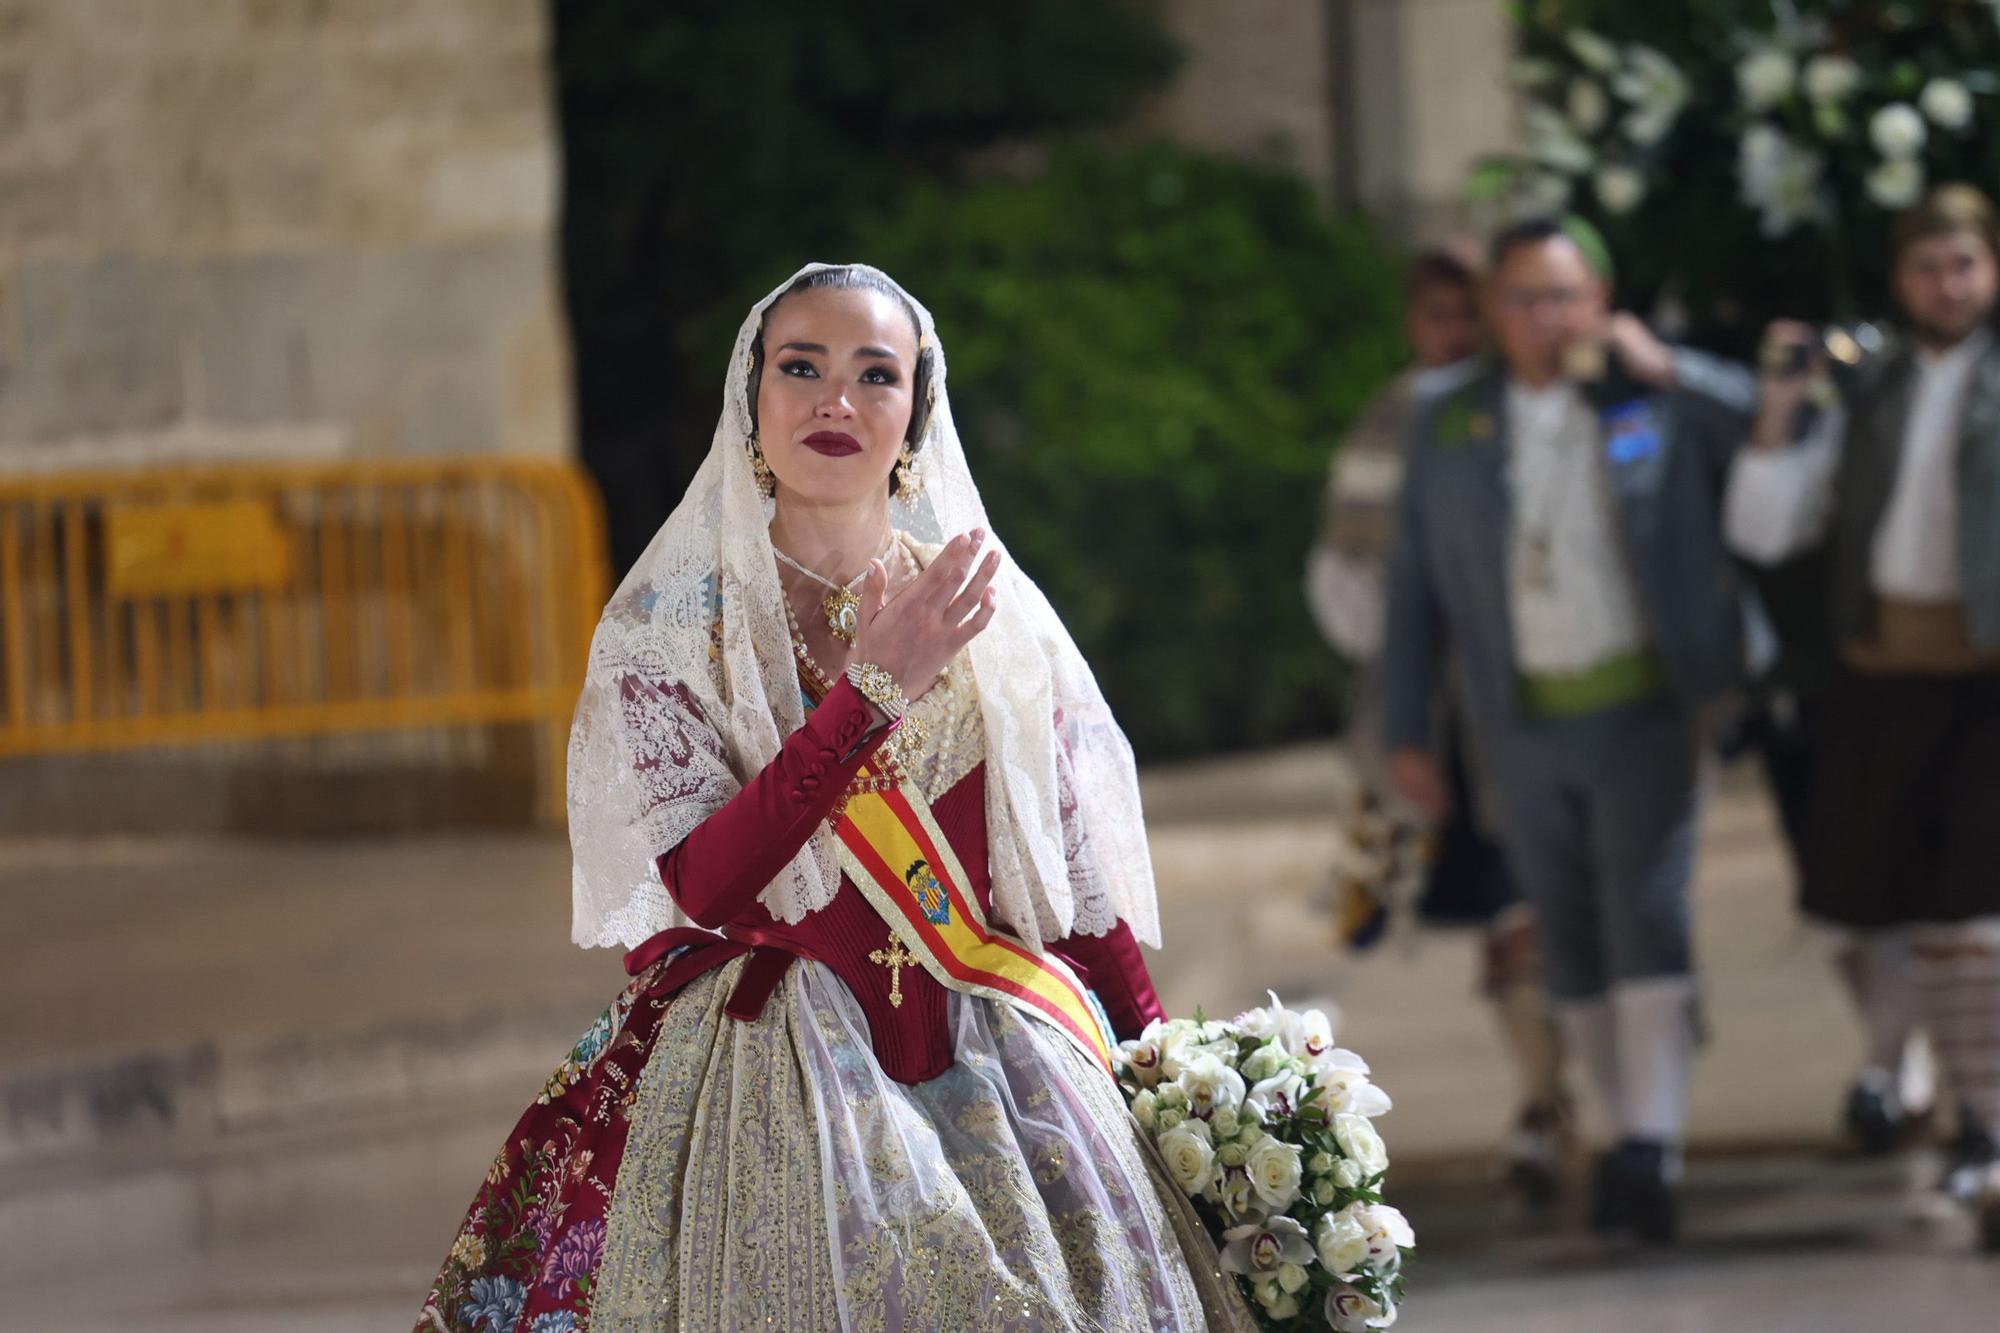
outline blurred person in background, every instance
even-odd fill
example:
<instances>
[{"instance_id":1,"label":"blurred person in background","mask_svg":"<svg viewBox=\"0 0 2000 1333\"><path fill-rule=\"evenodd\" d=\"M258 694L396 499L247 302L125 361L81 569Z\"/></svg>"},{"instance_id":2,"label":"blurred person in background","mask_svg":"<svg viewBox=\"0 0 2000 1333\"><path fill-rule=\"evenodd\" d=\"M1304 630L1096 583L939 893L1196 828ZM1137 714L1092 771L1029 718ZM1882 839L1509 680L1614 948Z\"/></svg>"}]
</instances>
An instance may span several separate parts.
<instances>
[{"instance_id":1,"label":"blurred person in background","mask_svg":"<svg viewBox=\"0 0 2000 1333\"><path fill-rule=\"evenodd\" d=\"M1492 244L1485 303L1502 359L1427 407L1409 452L1390 559L1388 616L1382 667L1384 741L1397 790L1436 818L1450 808L1452 788L1439 752L1435 699L1448 678L1500 804L1500 837L1514 875L1538 910L1550 993L1569 1050L1587 1070L1617 1139L1595 1164L1591 1220L1598 1229L1665 1243L1677 1234L1676 1189L1698 1027L1688 896L1695 855L1700 710L1743 680L1743 597L1720 531L1721 476L1748 426L1756 385L1747 371L1659 343L1636 318L1612 312L1612 262L1600 235L1577 219L1534 219L1509 227Z\"/></svg>"},{"instance_id":2,"label":"blurred person in background","mask_svg":"<svg viewBox=\"0 0 2000 1333\"><path fill-rule=\"evenodd\" d=\"M491 1168L425 1306L423 1329L670 1326L681 1329L1035 1327L1143 1330L1251 1327L1249 1316L1186 1199L1146 1148L1109 1072L1109 1044L1162 1015L1137 939L1158 940L1158 915L1131 751L1067 633L1031 581L1001 557L951 419L943 354L927 312L877 269L811 265L758 304L740 329L712 450L681 501L604 611L571 738L569 770L575 941L624 947L631 984L561 1065Z\"/></svg>"},{"instance_id":3,"label":"blurred person in background","mask_svg":"<svg viewBox=\"0 0 2000 1333\"><path fill-rule=\"evenodd\" d=\"M1377 739L1379 685L1374 672L1383 637L1385 567L1407 447L1423 405L1476 373L1485 338L1481 323L1476 247L1468 243L1423 251L1411 261L1405 280L1405 329L1415 363L1371 400L1339 445L1330 468L1321 533L1307 560L1307 594L1314 618L1329 644L1355 667L1347 697L1347 746L1358 780L1339 813L1343 850L1334 894L1341 934L1352 947L1370 947L1397 913L1402 859L1421 861L1415 915L1427 925L1477 928L1484 933L1482 992L1490 1003L1521 1091L1514 1127L1503 1148L1507 1179L1533 1205L1551 1201L1568 1144L1571 1114L1562 1079L1560 1047L1547 1003L1534 912L1521 898L1492 834L1491 797L1475 782L1462 719L1447 690L1440 699L1439 742L1451 799L1439 825L1429 831L1390 790Z\"/></svg>"},{"instance_id":4,"label":"blurred person in background","mask_svg":"<svg viewBox=\"0 0 2000 1333\"><path fill-rule=\"evenodd\" d=\"M1773 326L1782 369L1765 377L1763 407L1731 482L1729 532L1734 545L1751 557L1772 562L1824 541L1832 544L1827 604L1841 666L1827 705L1809 818L1803 900L1807 912L1855 932L1853 947L1866 962L1871 1061L1856 1091L1874 1093L1892 1124L1900 1041L1917 1021L1927 1030L1962 1123L1944 1186L1978 1212L1984 1247L2000 1251L2000 350L1991 325L2000 290L2000 221L1990 200L1970 185L1943 185L1898 219L1893 234L1893 288L1907 327L1907 345L1881 358L1842 404L1832 405L1801 438L1798 428L1814 375L1798 372L1811 331L1791 324Z\"/></svg>"}]
</instances>

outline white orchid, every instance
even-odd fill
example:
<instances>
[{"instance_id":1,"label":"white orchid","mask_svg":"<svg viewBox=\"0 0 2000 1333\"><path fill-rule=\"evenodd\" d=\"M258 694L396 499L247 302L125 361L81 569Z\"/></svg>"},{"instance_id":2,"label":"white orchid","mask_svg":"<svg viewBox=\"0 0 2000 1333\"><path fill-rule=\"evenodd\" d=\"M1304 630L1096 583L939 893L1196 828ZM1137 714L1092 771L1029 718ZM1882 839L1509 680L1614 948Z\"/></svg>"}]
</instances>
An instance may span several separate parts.
<instances>
[{"instance_id":1,"label":"white orchid","mask_svg":"<svg viewBox=\"0 0 2000 1333\"><path fill-rule=\"evenodd\" d=\"M1644 174L1633 167L1622 165L1607 165L1598 171L1594 183L1596 197L1607 212L1615 216L1620 216L1630 213L1644 200L1646 193L1646 182Z\"/></svg>"},{"instance_id":2,"label":"white orchid","mask_svg":"<svg viewBox=\"0 0 2000 1333\"><path fill-rule=\"evenodd\" d=\"M1415 1233L1400 1211L1386 1204L1360 1205L1350 1205L1356 1221L1365 1233L1367 1261L1378 1273L1389 1274L1401 1263L1401 1249L1415 1246Z\"/></svg>"},{"instance_id":3,"label":"white orchid","mask_svg":"<svg viewBox=\"0 0 2000 1333\"><path fill-rule=\"evenodd\" d=\"M1397 1316L1394 1305L1385 1307L1354 1287L1342 1285L1329 1291L1324 1307L1325 1318L1335 1333L1368 1333L1393 1326Z\"/></svg>"},{"instance_id":4,"label":"white orchid","mask_svg":"<svg viewBox=\"0 0 2000 1333\"><path fill-rule=\"evenodd\" d=\"M1288 1216L1276 1216L1260 1222L1245 1224L1224 1231L1219 1265L1223 1271L1251 1275L1273 1273L1284 1263L1302 1264L1312 1261L1314 1250L1304 1226Z\"/></svg>"},{"instance_id":5,"label":"white orchid","mask_svg":"<svg viewBox=\"0 0 2000 1333\"><path fill-rule=\"evenodd\" d=\"M1798 69L1794 57L1786 51L1773 47L1763 47L1745 57L1736 67L1736 81L1746 109L1753 113L1761 113L1779 104L1791 96L1797 83Z\"/></svg>"},{"instance_id":6,"label":"white orchid","mask_svg":"<svg viewBox=\"0 0 2000 1333\"><path fill-rule=\"evenodd\" d=\"M1910 159L1885 159L1866 175L1864 186L1870 199L1883 209L1898 210L1912 206L1921 197L1926 181L1926 175L1922 162Z\"/></svg>"},{"instance_id":7,"label":"white orchid","mask_svg":"<svg viewBox=\"0 0 2000 1333\"><path fill-rule=\"evenodd\" d=\"M1656 49L1645 45L1628 47L1625 67L1612 79L1612 89L1633 107L1621 123L1626 135L1641 146L1652 146L1665 137L1690 99L1691 87L1685 75L1671 59Z\"/></svg>"},{"instance_id":8,"label":"white orchid","mask_svg":"<svg viewBox=\"0 0 2000 1333\"><path fill-rule=\"evenodd\" d=\"M1291 1070L1284 1070L1252 1086L1244 1104L1254 1108L1263 1122L1286 1119L1296 1114L1305 1101L1308 1085L1300 1074Z\"/></svg>"},{"instance_id":9,"label":"white orchid","mask_svg":"<svg viewBox=\"0 0 2000 1333\"><path fill-rule=\"evenodd\" d=\"M1615 44L1601 35L1586 29L1575 29L1566 34L1566 42L1572 52L1583 65L1599 74L1609 74L1619 66L1619 53Z\"/></svg>"},{"instance_id":10,"label":"white orchid","mask_svg":"<svg viewBox=\"0 0 2000 1333\"><path fill-rule=\"evenodd\" d=\"M1870 140L1884 157L1895 159L1915 158L1923 150L1928 138L1928 131L1922 115L1906 102L1889 103L1879 109L1870 120Z\"/></svg>"},{"instance_id":11,"label":"white orchid","mask_svg":"<svg viewBox=\"0 0 2000 1333\"><path fill-rule=\"evenodd\" d=\"M1369 1080L1364 1064L1360 1069L1332 1067L1316 1072L1316 1086L1306 1104L1319 1108L1330 1119L1343 1113L1372 1118L1387 1114L1394 1106L1387 1093Z\"/></svg>"},{"instance_id":12,"label":"white orchid","mask_svg":"<svg viewBox=\"0 0 2000 1333\"><path fill-rule=\"evenodd\" d=\"M1242 1103L1246 1089L1243 1076L1214 1054L1204 1053L1183 1062L1174 1083L1186 1095L1191 1114L1205 1119L1218 1109L1233 1109Z\"/></svg>"},{"instance_id":13,"label":"white orchid","mask_svg":"<svg viewBox=\"0 0 2000 1333\"><path fill-rule=\"evenodd\" d=\"M1595 79L1579 78L1572 81L1569 87L1566 102L1567 115L1573 130L1582 135L1592 135L1602 129L1608 118L1611 110L1610 100L1602 86Z\"/></svg>"},{"instance_id":14,"label":"white orchid","mask_svg":"<svg viewBox=\"0 0 2000 1333\"><path fill-rule=\"evenodd\" d=\"M1860 87L1863 72L1859 64L1848 57L1832 54L1821 54L1808 61L1803 71L1802 86L1808 99L1816 103L1836 103L1846 100Z\"/></svg>"},{"instance_id":15,"label":"white orchid","mask_svg":"<svg viewBox=\"0 0 2000 1333\"><path fill-rule=\"evenodd\" d=\"M1760 213L1762 234L1773 239L1786 235L1803 222L1816 220L1822 216L1826 205L1821 186L1825 160L1817 151L1801 146L1773 126L1761 122L1745 132L1739 146L1739 179L1744 202Z\"/></svg>"},{"instance_id":16,"label":"white orchid","mask_svg":"<svg viewBox=\"0 0 2000 1333\"><path fill-rule=\"evenodd\" d=\"M1955 132L1963 130L1971 124L1974 111L1972 95L1963 83L1949 78L1934 78L1925 85L1919 96L1919 106L1930 121L1943 129Z\"/></svg>"},{"instance_id":17,"label":"white orchid","mask_svg":"<svg viewBox=\"0 0 2000 1333\"><path fill-rule=\"evenodd\" d=\"M1215 1200L1231 1218L1260 1218L1264 1215L1254 1187L1244 1167L1236 1167L1223 1170L1218 1182L1218 1191Z\"/></svg>"}]
</instances>

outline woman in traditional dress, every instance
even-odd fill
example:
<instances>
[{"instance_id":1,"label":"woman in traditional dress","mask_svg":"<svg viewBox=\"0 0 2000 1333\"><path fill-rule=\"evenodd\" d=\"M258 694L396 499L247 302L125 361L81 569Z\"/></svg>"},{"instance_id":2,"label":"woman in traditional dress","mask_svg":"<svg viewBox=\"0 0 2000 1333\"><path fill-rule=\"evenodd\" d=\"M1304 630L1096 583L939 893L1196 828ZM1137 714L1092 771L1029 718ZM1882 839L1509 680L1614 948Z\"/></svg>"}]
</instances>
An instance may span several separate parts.
<instances>
[{"instance_id":1,"label":"woman in traditional dress","mask_svg":"<svg viewBox=\"0 0 2000 1333\"><path fill-rule=\"evenodd\" d=\"M1072 642L1039 590L1003 557L970 477L945 396L945 363L928 313L877 269L811 265L754 308L740 330L709 458L601 617L573 730L568 771L576 942L624 946L631 982L560 1066L493 1162L422 1312L420 1329L560 1333L580 1329L1191 1329L1249 1324L1198 1221L1151 1157L1109 1073L1109 1047L1161 1012L1136 942L1158 943L1157 913L1131 752Z\"/></svg>"}]
</instances>

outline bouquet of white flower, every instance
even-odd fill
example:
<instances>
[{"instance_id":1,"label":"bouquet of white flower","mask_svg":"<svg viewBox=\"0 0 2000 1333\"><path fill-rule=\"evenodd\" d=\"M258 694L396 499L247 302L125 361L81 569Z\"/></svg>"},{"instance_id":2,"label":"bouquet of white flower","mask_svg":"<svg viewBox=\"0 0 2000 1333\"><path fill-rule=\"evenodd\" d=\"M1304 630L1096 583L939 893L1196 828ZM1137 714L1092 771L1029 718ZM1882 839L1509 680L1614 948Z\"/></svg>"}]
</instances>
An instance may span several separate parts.
<instances>
[{"instance_id":1,"label":"bouquet of white flower","mask_svg":"<svg viewBox=\"0 0 2000 1333\"><path fill-rule=\"evenodd\" d=\"M1393 1325L1402 1296L1404 1258L1415 1242L1409 1223L1380 1194L1388 1163L1386 1148L1371 1122L1392 1107L1359 1056L1335 1046L1331 1021L1321 1010L1288 1011L1273 993L1271 1005L1222 1021L1202 1018L1156 1021L1116 1050L1119 1081L1135 1117L1157 1148L1173 1180L1189 1196L1220 1245L1222 1268L1235 1276L1265 1328L1360 1333Z\"/></svg>"}]
</instances>

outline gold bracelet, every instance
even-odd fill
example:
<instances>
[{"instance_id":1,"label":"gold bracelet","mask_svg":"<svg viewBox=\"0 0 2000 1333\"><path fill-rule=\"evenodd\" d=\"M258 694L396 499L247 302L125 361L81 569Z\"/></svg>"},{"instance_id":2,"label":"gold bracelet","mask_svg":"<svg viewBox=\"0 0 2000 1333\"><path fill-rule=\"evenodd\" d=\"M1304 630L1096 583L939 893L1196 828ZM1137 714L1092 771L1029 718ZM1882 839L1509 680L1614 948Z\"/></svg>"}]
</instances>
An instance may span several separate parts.
<instances>
[{"instance_id":1,"label":"gold bracelet","mask_svg":"<svg viewBox=\"0 0 2000 1333\"><path fill-rule=\"evenodd\" d=\"M879 708L892 722L902 719L909 709L909 701L902 687L887 670L873 663L853 663L847 668L846 675L850 683L870 702Z\"/></svg>"}]
</instances>

